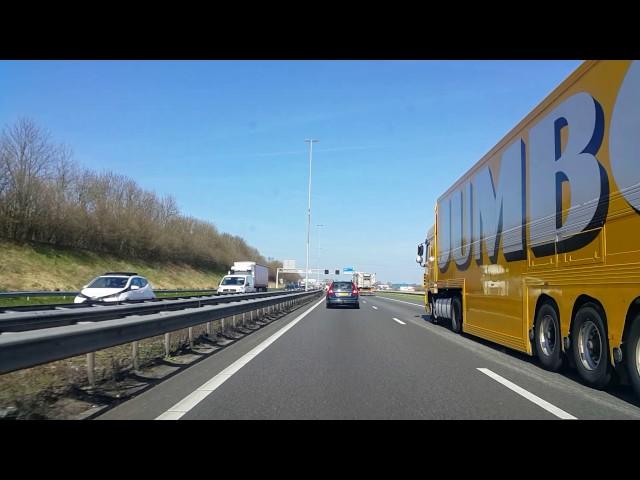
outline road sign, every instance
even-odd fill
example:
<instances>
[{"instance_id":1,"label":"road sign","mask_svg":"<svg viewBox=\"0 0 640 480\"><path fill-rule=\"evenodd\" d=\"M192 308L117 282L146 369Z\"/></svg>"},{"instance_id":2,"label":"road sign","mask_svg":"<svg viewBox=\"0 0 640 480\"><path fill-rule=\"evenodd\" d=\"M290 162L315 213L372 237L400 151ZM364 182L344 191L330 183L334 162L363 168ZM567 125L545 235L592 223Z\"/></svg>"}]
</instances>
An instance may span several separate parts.
<instances>
[{"instance_id":1,"label":"road sign","mask_svg":"<svg viewBox=\"0 0 640 480\"><path fill-rule=\"evenodd\" d=\"M295 269L295 260L283 260L283 268L286 269Z\"/></svg>"},{"instance_id":2,"label":"road sign","mask_svg":"<svg viewBox=\"0 0 640 480\"><path fill-rule=\"evenodd\" d=\"M343 267L342 274L345 275L349 275L354 273L354 271L353 267Z\"/></svg>"}]
</instances>

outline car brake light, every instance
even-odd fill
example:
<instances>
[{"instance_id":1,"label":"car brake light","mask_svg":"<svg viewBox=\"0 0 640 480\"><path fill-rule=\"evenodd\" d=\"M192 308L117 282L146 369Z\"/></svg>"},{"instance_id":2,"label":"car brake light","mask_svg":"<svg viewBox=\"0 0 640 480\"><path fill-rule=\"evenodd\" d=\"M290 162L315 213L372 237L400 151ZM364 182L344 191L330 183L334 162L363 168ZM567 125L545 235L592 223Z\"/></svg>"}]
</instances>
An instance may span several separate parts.
<instances>
[{"instance_id":1,"label":"car brake light","mask_svg":"<svg viewBox=\"0 0 640 480\"><path fill-rule=\"evenodd\" d=\"M328 295L332 296L334 295L334 291L331 289L328 290Z\"/></svg>"},{"instance_id":2,"label":"car brake light","mask_svg":"<svg viewBox=\"0 0 640 480\"><path fill-rule=\"evenodd\" d=\"M358 295L358 289L356 288L354 288L352 292L352 295Z\"/></svg>"}]
</instances>

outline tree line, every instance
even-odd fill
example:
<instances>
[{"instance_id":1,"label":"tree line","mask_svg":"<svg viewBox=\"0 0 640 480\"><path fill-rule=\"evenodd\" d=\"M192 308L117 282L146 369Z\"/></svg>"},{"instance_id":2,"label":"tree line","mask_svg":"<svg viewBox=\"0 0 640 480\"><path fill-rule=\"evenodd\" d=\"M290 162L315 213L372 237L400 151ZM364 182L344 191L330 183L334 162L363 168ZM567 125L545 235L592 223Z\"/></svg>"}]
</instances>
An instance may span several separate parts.
<instances>
[{"instance_id":1,"label":"tree line","mask_svg":"<svg viewBox=\"0 0 640 480\"><path fill-rule=\"evenodd\" d=\"M53 143L50 134L28 119L20 119L14 124L5 126L0 135L0 237L19 242L37 242L107 253L120 257L187 264L197 268L206 268L226 271L234 261L251 260L269 266L271 279L275 279L275 269L283 265L278 260L267 261L256 248L250 246L240 237L221 232L211 223L181 214L173 196L161 196L142 188L131 178L111 172L96 173L80 166L73 160L71 151L67 146Z\"/></svg>"}]
</instances>

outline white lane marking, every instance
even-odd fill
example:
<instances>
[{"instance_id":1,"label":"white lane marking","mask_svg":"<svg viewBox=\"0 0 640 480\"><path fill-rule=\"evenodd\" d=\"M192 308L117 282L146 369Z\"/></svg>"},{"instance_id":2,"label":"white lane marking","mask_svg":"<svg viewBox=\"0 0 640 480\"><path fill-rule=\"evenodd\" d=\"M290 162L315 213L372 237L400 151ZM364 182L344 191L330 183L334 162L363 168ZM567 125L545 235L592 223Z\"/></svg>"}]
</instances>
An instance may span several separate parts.
<instances>
[{"instance_id":1,"label":"white lane marking","mask_svg":"<svg viewBox=\"0 0 640 480\"><path fill-rule=\"evenodd\" d=\"M402 325L406 325L406 323L394 317L393 316L393 320L397 322Z\"/></svg>"},{"instance_id":2,"label":"white lane marking","mask_svg":"<svg viewBox=\"0 0 640 480\"><path fill-rule=\"evenodd\" d=\"M486 368L478 368L478 370L515 392L561 419L577 419L577 418L526 390L513 383L490 370Z\"/></svg>"},{"instance_id":3,"label":"white lane marking","mask_svg":"<svg viewBox=\"0 0 640 480\"><path fill-rule=\"evenodd\" d=\"M409 304L417 307L424 308L424 304L420 304L412 302L403 301L390 298L381 296L378 296L378 298L389 300L397 302Z\"/></svg>"},{"instance_id":4,"label":"white lane marking","mask_svg":"<svg viewBox=\"0 0 640 480\"><path fill-rule=\"evenodd\" d=\"M300 321L313 310L326 300L323 298L305 312L297 317L283 328L269 337L257 346L230 365L173 406L168 410L156 418L156 420L178 420L210 394L244 366Z\"/></svg>"},{"instance_id":5,"label":"white lane marking","mask_svg":"<svg viewBox=\"0 0 640 480\"><path fill-rule=\"evenodd\" d=\"M367 303L364 299L362 302L366 304Z\"/></svg>"},{"instance_id":6,"label":"white lane marking","mask_svg":"<svg viewBox=\"0 0 640 480\"><path fill-rule=\"evenodd\" d=\"M374 306L371 307L376 310L378 309L378 307Z\"/></svg>"}]
</instances>

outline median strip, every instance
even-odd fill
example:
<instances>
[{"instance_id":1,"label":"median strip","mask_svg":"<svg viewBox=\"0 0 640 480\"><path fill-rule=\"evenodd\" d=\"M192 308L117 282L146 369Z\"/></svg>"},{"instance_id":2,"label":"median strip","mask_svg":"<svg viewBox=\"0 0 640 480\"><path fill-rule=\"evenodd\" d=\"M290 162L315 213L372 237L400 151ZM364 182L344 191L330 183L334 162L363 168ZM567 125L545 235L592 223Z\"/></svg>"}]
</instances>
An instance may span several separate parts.
<instances>
[{"instance_id":1,"label":"median strip","mask_svg":"<svg viewBox=\"0 0 640 480\"><path fill-rule=\"evenodd\" d=\"M562 419L577 419L577 418L526 390L513 383L490 370L486 368L478 368L478 370L493 379L537 405L556 416Z\"/></svg>"}]
</instances>

